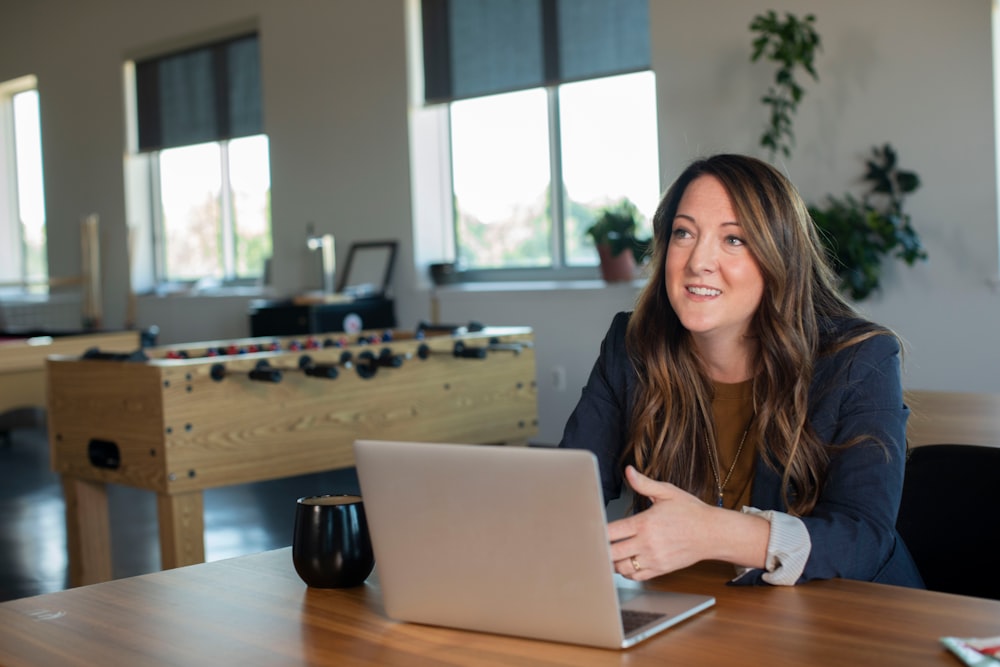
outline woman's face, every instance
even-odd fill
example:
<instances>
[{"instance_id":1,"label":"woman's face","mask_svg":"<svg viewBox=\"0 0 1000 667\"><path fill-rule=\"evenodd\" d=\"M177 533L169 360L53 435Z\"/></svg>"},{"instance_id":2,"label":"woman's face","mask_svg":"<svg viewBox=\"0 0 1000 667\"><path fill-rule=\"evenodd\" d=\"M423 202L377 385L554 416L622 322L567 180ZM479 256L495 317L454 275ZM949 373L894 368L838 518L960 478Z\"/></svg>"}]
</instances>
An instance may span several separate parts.
<instances>
[{"instance_id":1,"label":"woman's face","mask_svg":"<svg viewBox=\"0 0 1000 667\"><path fill-rule=\"evenodd\" d=\"M745 244L743 230L734 212L729 196L719 180L709 175L703 175L691 182L684 191L674 218L665 263L665 285L668 298L681 323L697 338L717 342L736 341L747 335L750 322L762 299L764 280L758 265Z\"/></svg>"}]
</instances>

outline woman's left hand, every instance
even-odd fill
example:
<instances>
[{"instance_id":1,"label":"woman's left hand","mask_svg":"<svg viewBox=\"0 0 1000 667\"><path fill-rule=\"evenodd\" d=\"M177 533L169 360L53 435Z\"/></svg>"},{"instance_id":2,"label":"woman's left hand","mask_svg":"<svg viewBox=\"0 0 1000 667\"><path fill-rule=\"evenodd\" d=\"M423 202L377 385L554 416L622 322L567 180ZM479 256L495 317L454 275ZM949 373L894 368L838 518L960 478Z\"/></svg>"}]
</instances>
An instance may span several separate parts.
<instances>
[{"instance_id":1,"label":"woman's left hand","mask_svg":"<svg viewBox=\"0 0 1000 667\"><path fill-rule=\"evenodd\" d=\"M705 540L712 534L708 527L712 514L719 510L708 505L673 484L656 481L640 473L632 465L626 468L626 479L634 492L649 499L652 503L651 507L637 514L609 523L608 528L612 555L617 573L635 580L644 580L686 567L706 558Z\"/></svg>"}]
</instances>

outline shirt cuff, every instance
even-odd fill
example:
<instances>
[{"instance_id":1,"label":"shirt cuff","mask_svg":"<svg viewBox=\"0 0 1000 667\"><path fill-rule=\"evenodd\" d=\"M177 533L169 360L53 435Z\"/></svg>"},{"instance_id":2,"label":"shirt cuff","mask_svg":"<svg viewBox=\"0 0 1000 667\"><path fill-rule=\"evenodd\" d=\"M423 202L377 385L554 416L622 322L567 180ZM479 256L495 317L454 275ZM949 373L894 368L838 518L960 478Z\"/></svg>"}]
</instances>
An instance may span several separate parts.
<instances>
[{"instance_id":1,"label":"shirt cuff","mask_svg":"<svg viewBox=\"0 0 1000 667\"><path fill-rule=\"evenodd\" d=\"M803 521L789 514L772 510L763 511L756 508L743 506L742 512L763 518L770 523L770 532L766 555L765 570L761 577L763 581L773 585L795 585L802 574L811 551L811 539ZM738 568L737 580L752 569L750 568Z\"/></svg>"}]
</instances>

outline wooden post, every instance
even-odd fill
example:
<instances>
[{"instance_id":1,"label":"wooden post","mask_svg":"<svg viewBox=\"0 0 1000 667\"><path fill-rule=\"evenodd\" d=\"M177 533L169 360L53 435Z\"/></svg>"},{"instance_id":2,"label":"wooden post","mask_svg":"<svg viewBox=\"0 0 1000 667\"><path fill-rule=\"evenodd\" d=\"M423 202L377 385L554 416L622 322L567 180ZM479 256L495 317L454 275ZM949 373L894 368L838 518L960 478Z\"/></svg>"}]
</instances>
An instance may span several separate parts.
<instances>
[{"instance_id":1,"label":"wooden post","mask_svg":"<svg viewBox=\"0 0 1000 667\"><path fill-rule=\"evenodd\" d=\"M132 226L128 226L127 231L127 259L126 266L127 270L126 281L127 289L126 296L127 300L126 305L125 329L130 330L136 328L137 316L137 298L133 282L133 278L135 255L135 234Z\"/></svg>"},{"instance_id":2,"label":"wooden post","mask_svg":"<svg viewBox=\"0 0 1000 667\"><path fill-rule=\"evenodd\" d=\"M157 499L161 560L162 569L169 569L205 562L203 493L199 490L185 493L171 494L158 494Z\"/></svg>"},{"instance_id":3,"label":"wooden post","mask_svg":"<svg viewBox=\"0 0 1000 667\"><path fill-rule=\"evenodd\" d=\"M90 214L81 221L81 262L82 276L84 280L83 293L83 326L85 330L93 330L100 329L102 324L102 307L100 254L98 224L98 215Z\"/></svg>"},{"instance_id":4,"label":"wooden post","mask_svg":"<svg viewBox=\"0 0 1000 667\"><path fill-rule=\"evenodd\" d=\"M69 563L70 585L74 587L112 580L112 570L109 514L106 486L102 483L64 476L62 482L66 511L67 546Z\"/></svg>"}]
</instances>

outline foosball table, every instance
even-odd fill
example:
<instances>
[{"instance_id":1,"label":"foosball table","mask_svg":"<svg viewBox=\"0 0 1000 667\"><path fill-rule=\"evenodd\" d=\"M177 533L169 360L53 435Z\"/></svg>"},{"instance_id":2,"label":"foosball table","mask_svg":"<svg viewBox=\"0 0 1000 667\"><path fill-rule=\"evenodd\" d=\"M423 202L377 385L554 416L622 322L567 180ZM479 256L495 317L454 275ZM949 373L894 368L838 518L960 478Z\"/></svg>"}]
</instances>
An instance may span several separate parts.
<instances>
[{"instance_id":1,"label":"foosball table","mask_svg":"<svg viewBox=\"0 0 1000 667\"><path fill-rule=\"evenodd\" d=\"M389 331L290 337L252 338L125 351L91 350L82 356L54 356L47 359L48 423L53 468L61 475L66 504L70 578L73 586L111 579L110 532L106 483L124 484L157 493L161 563L165 569L204 561L203 489L287 477L354 466L352 444L358 438L484 444L524 443L537 432L537 391L532 329L525 327L464 327L439 330L421 327L412 332Z\"/></svg>"}]
</instances>

